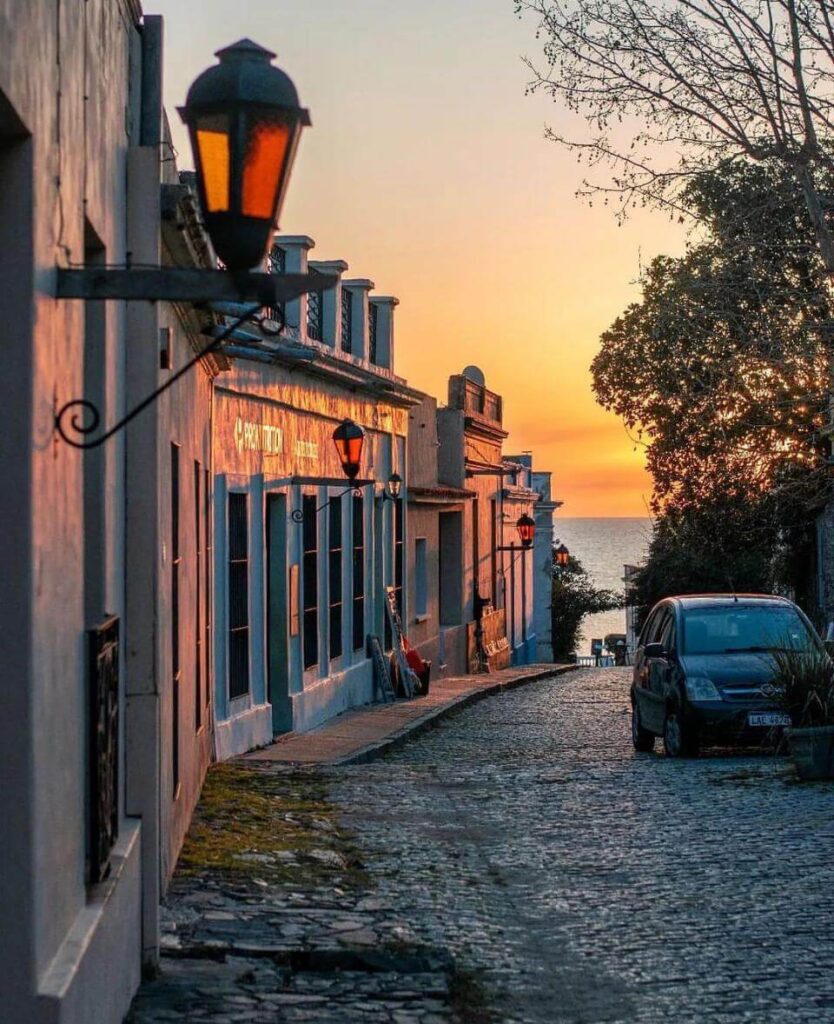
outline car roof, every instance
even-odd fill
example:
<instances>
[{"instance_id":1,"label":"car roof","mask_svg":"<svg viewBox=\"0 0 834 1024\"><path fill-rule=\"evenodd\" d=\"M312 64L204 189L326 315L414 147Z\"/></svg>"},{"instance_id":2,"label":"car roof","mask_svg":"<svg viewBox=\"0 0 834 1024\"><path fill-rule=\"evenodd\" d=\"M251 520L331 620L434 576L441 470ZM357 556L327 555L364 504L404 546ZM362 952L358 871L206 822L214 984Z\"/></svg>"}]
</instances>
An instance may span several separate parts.
<instances>
[{"instance_id":1,"label":"car roof","mask_svg":"<svg viewBox=\"0 0 834 1024\"><path fill-rule=\"evenodd\" d=\"M786 598L778 595L774 595L747 593L726 593L714 594L697 594L674 596L663 600L673 602L683 609L728 606L738 604L770 604L794 607L793 602Z\"/></svg>"}]
</instances>

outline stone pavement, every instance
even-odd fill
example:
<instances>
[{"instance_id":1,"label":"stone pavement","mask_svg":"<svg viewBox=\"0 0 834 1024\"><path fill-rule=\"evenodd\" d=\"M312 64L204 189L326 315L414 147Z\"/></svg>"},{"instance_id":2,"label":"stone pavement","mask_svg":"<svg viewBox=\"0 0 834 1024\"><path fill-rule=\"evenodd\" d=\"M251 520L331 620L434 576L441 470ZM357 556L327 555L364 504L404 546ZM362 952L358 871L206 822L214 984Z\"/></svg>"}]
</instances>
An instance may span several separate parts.
<instances>
[{"instance_id":1,"label":"stone pavement","mask_svg":"<svg viewBox=\"0 0 834 1024\"><path fill-rule=\"evenodd\" d=\"M762 751L714 750L695 760L675 761L656 754L634 754L630 741L629 669L582 669L564 677L482 703L371 765L324 770L331 798L345 811L342 820L357 838L363 860L378 883L378 896L390 900L425 944L443 943L458 965L479 979L488 1005L503 1024L832 1024L834 1011L834 787L830 783L798 784L789 761Z\"/></svg>"},{"instance_id":2,"label":"stone pavement","mask_svg":"<svg viewBox=\"0 0 834 1024\"><path fill-rule=\"evenodd\" d=\"M360 763L372 760L388 749L401 743L447 714L490 695L572 670L571 665L535 664L497 671L489 674L445 678L432 683L428 695L390 704L377 704L344 713L316 730L301 734L291 733L281 737L274 744L244 756L248 760L293 764L337 764Z\"/></svg>"}]
</instances>

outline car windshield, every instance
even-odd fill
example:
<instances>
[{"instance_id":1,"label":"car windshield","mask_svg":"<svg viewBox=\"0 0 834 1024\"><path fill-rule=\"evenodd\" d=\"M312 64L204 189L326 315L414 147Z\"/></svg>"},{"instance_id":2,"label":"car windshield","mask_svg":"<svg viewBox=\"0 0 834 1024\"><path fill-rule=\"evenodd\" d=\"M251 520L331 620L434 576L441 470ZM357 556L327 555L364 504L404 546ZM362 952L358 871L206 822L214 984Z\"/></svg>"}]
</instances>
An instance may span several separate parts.
<instances>
[{"instance_id":1,"label":"car windshield","mask_svg":"<svg viewBox=\"0 0 834 1024\"><path fill-rule=\"evenodd\" d=\"M784 605L735 603L731 605L686 609L683 616L683 653L690 655L744 652L762 652L779 649L810 650L815 644L806 625L794 609Z\"/></svg>"}]
</instances>

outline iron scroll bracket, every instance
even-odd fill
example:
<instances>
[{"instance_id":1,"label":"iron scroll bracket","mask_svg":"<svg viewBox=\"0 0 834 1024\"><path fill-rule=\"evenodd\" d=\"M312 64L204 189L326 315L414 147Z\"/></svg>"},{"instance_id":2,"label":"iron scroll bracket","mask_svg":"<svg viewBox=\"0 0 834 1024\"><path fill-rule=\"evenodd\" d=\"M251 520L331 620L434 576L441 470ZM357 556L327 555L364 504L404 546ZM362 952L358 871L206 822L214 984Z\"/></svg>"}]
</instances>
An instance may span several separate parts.
<instances>
[{"instance_id":1,"label":"iron scroll bracket","mask_svg":"<svg viewBox=\"0 0 834 1024\"><path fill-rule=\"evenodd\" d=\"M332 496L315 510L317 515L330 505L334 501L341 500L347 493L352 493L357 497L361 497L363 488L375 484L375 480L357 480L352 482L347 488L338 494ZM304 513L302 509L295 509L289 514L292 521L298 524L304 523Z\"/></svg>"}]
</instances>

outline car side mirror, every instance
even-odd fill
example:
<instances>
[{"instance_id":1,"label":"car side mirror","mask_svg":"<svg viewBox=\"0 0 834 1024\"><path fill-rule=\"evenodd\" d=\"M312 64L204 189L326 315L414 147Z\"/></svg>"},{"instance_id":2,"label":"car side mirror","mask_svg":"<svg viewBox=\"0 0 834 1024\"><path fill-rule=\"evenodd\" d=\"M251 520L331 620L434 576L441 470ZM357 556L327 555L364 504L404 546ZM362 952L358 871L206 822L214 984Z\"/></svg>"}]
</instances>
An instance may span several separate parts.
<instances>
[{"instance_id":1,"label":"car side mirror","mask_svg":"<svg viewBox=\"0 0 834 1024\"><path fill-rule=\"evenodd\" d=\"M662 643L658 642L646 644L644 651L644 655L647 659L658 658L665 658L667 653Z\"/></svg>"}]
</instances>

